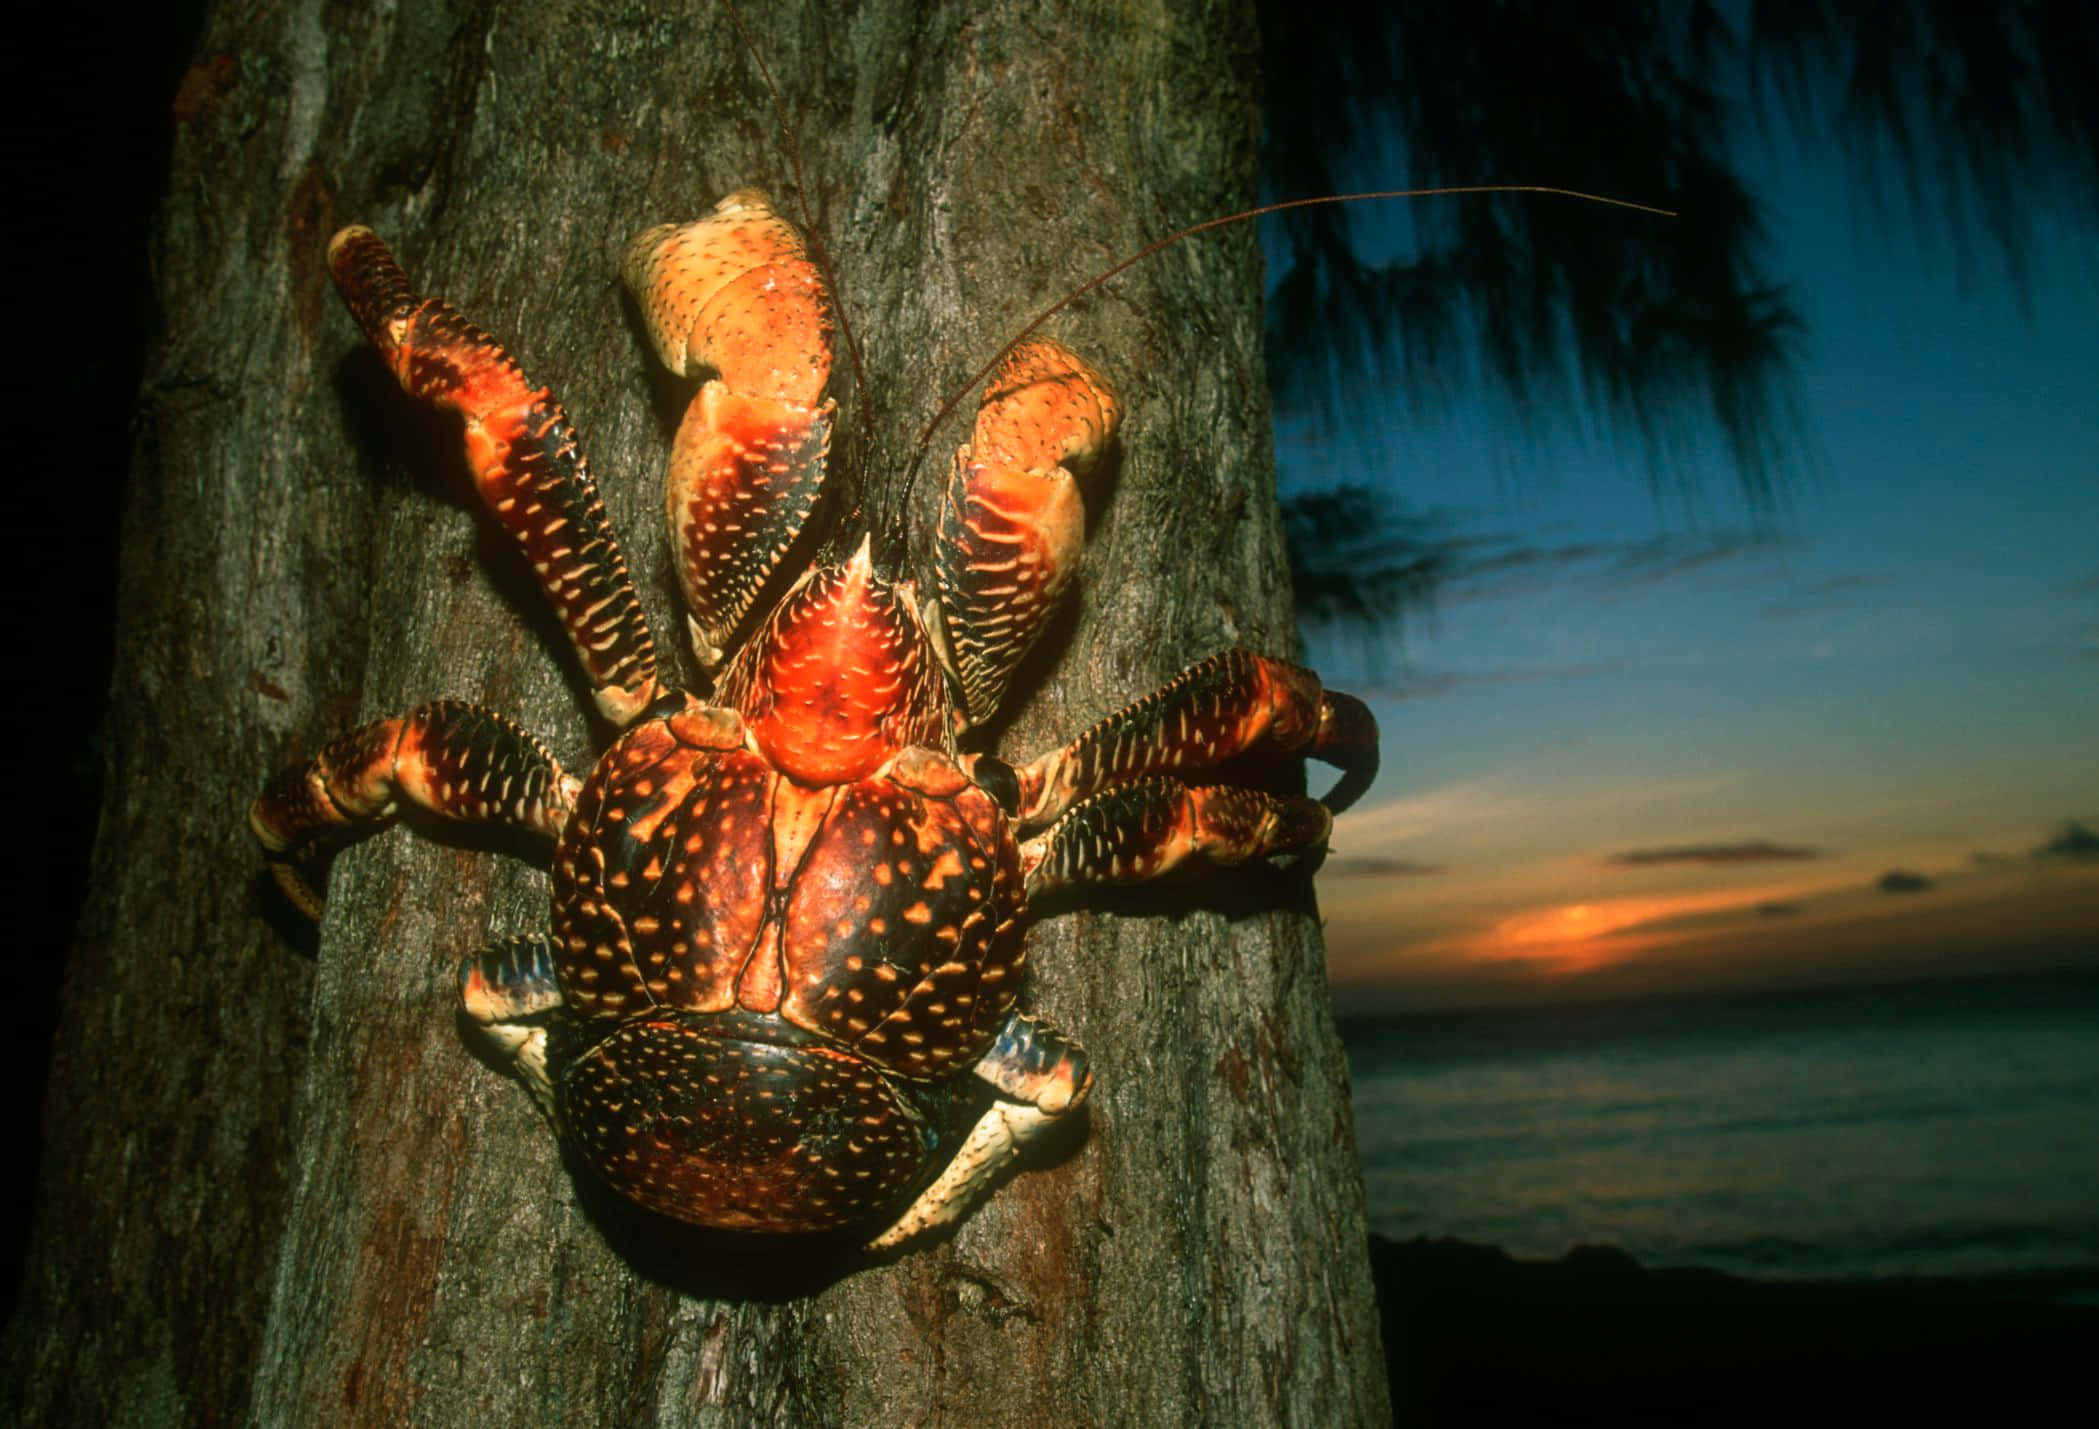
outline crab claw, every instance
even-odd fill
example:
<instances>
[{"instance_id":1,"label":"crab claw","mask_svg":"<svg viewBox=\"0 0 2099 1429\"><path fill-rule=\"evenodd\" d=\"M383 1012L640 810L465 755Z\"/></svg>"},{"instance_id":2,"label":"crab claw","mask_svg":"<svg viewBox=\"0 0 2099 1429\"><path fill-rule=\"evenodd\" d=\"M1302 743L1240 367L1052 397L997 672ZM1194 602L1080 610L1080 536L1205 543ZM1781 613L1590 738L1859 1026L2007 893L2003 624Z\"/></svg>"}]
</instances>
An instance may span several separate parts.
<instances>
[{"instance_id":1,"label":"crab claw","mask_svg":"<svg viewBox=\"0 0 2099 1429\"><path fill-rule=\"evenodd\" d=\"M958 451L941 514L940 537L932 562L943 631L969 724L981 724L996 712L1011 673L1041 630L1075 573L1084 535L1084 503L1079 484L1113 435L1119 417L1116 399L1098 372L1064 347L1043 338L1017 344L987 385L970 444Z\"/></svg>"},{"instance_id":2,"label":"crab claw","mask_svg":"<svg viewBox=\"0 0 2099 1429\"><path fill-rule=\"evenodd\" d=\"M661 361L677 375L719 374L700 388L682 420L666 479L667 511L696 657L712 670L817 505L824 480L832 407L819 401L832 369L831 304L820 270L808 257L801 237L760 192L745 189L723 199L709 215L690 223L651 227L629 242L621 269Z\"/></svg>"},{"instance_id":3,"label":"crab claw","mask_svg":"<svg viewBox=\"0 0 2099 1429\"><path fill-rule=\"evenodd\" d=\"M640 306L657 354L672 372L690 376L711 368L736 393L812 407L828 380L832 358L830 301L819 268L808 258L801 236L760 191L746 189L725 196L710 215L686 224L666 224L648 229L629 242L621 273Z\"/></svg>"}]
</instances>

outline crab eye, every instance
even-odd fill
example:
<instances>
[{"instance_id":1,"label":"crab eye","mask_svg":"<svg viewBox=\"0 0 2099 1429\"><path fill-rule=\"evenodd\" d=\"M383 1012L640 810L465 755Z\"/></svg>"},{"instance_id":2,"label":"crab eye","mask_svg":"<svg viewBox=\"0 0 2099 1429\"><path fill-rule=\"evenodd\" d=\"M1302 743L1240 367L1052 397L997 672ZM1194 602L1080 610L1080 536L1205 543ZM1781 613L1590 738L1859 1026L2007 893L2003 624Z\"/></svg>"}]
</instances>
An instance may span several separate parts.
<instances>
[{"instance_id":1,"label":"crab eye","mask_svg":"<svg viewBox=\"0 0 2099 1429\"><path fill-rule=\"evenodd\" d=\"M969 771L974 782L990 794L1006 814L1013 815L1018 811L1020 791L1016 773L1010 765L989 755L981 755L973 761Z\"/></svg>"}]
</instances>

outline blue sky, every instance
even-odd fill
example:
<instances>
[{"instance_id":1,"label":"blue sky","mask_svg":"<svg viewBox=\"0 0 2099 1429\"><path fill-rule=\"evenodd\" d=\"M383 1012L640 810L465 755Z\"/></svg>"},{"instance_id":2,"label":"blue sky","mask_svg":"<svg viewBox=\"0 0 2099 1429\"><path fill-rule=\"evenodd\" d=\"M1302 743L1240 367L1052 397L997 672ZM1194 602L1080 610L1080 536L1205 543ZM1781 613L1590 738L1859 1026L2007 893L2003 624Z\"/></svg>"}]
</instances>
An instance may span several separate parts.
<instances>
[{"instance_id":1,"label":"blue sky","mask_svg":"<svg viewBox=\"0 0 2099 1429\"><path fill-rule=\"evenodd\" d=\"M1777 259L1811 325L1800 387L1810 461L1776 524L1751 518L1716 454L1684 489L1654 484L1642 453L1584 437L1571 420L1533 440L1487 402L1426 422L1399 403L1353 447L1279 433L1284 491L1341 461L1416 510L1434 510L1503 557L1458 580L1397 642L1312 630L1307 653L1333 684L1369 695L1384 727L1385 772L1359 807L1341 819L1320 893L1341 1003L1418 1005L1952 971L2099 956L2099 859L2033 855L2072 819L2099 829L2099 248L2068 226L2041 227L2023 294L1989 255L1965 265L1899 218L1879 223L1837 165L1790 156L1751 167L1769 206Z\"/></svg>"}]
</instances>

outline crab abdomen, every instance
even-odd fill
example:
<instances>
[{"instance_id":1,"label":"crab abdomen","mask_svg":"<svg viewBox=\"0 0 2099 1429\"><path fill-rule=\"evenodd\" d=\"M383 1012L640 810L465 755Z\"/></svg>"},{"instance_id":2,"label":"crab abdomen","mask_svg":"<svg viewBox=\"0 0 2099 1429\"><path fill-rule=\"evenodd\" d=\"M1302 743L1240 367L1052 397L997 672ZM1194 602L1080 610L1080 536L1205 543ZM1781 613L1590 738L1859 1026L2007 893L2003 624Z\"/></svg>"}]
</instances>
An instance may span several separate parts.
<instances>
[{"instance_id":1,"label":"crab abdomen","mask_svg":"<svg viewBox=\"0 0 2099 1429\"><path fill-rule=\"evenodd\" d=\"M663 1215L725 1229L783 1232L819 1231L866 1219L892 1204L927 1170L937 1139L908 1093L861 1056L807 1039L788 1044L746 1035L733 1016L670 1012L620 1021L592 1045L565 1060L557 1082L557 1108L568 1141L576 1154L626 1197Z\"/></svg>"}]
</instances>

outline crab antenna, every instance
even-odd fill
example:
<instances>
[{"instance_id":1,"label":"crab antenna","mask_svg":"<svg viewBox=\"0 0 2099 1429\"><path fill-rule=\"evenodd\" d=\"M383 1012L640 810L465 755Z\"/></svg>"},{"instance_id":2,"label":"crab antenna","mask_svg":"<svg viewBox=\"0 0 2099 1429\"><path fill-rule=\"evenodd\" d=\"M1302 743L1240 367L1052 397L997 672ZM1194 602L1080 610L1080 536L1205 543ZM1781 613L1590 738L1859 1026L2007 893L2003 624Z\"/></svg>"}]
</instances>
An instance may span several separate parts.
<instances>
[{"instance_id":1,"label":"crab antenna","mask_svg":"<svg viewBox=\"0 0 2099 1429\"><path fill-rule=\"evenodd\" d=\"M900 506L907 500L935 432L961 401L983 381L1011 351L1072 302L1112 280L1131 267L1189 237L1274 213L1313 206L1424 197L1509 193L1527 193L1570 198L1672 218L1679 216L1676 210L1555 186L1520 184L1490 184L1374 191L1293 199L1266 204L1192 225L1152 242L1085 282L1037 314L946 400L922 430L904 478Z\"/></svg>"},{"instance_id":2,"label":"crab antenna","mask_svg":"<svg viewBox=\"0 0 2099 1429\"><path fill-rule=\"evenodd\" d=\"M744 47L758 69L769 92L778 127L785 138L804 237L812 257L826 285L852 370L862 416L863 434L870 450L874 444L874 427L870 395L858 344L847 316L843 296L811 213L797 133L788 115L781 92L762 53L750 35L733 0L721 0L724 8Z\"/></svg>"}]
</instances>

